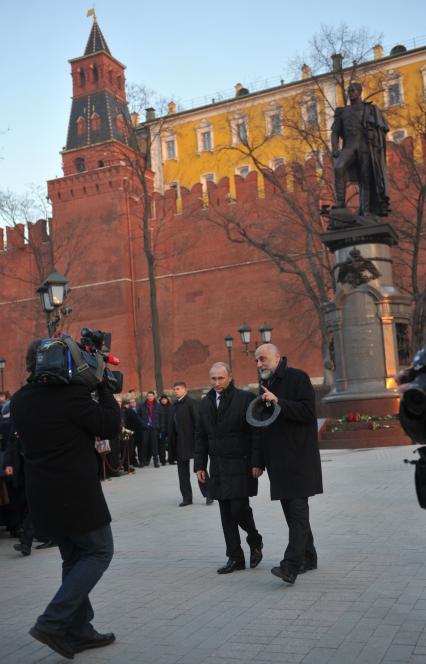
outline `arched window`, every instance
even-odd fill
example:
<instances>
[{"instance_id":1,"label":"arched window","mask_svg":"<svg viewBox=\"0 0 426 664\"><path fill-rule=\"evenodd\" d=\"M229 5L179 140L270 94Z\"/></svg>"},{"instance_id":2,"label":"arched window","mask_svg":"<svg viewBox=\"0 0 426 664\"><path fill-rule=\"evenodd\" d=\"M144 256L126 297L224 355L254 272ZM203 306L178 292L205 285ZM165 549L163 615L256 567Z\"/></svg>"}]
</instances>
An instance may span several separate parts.
<instances>
[{"instance_id":1,"label":"arched window","mask_svg":"<svg viewBox=\"0 0 426 664\"><path fill-rule=\"evenodd\" d=\"M86 170L85 165L85 159L81 157L78 157L75 161L75 165L77 172L82 172Z\"/></svg>"},{"instance_id":2,"label":"arched window","mask_svg":"<svg viewBox=\"0 0 426 664\"><path fill-rule=\"evenodd\" d=\"M79 70L79 82L81 87L84 87L86 83L86 79L84 70L85 69L81 68Z\"/></svg>"},{"instance_id":3,"label":"arched window","mask_svg":"<svg viewBox=\"0 0 426 664\"><path fill-rule=\"evenodd\" d=\"M99 115L95 112L91 115L91 130L94 132L99 131L101 124L101 119Z\"/></svg>"},{"instance_id":4,"label":"arched window","mask_svg":"<svg viewBox=\"0 0 426 664\"><path fill-rule=\"evenodd\" d=\"M126 127L124 116L120 113L116 115L115 121L116 129L121 133L125 133Z\"/></svg>"},{"instance_id":5,"label":"arched window","mask_svg":"<svg viewBox=\"0 0 426 664\"><path fill-rule=\"evenodd\" d=\"M76 122L77 126L77 135L80 136L84 135L86 131L86 120L81 116L79 116Z\"/></svg>"},{"instance_id":6,"label":"arched window","mask_svg":"<svg viewBox=\"0 0 426 664\"><path fill-rule=\"evenodd\" d=\"M100 168L104 167L104 162L103 160L99 160L98 163L98 167Z\"/></svg>"},{"instance_id":7,"label":"arched window","mask_svg":"<svg viewBox=\"0 0 426 664\"><path fill-rule=\"evenodd\" d=\"M96 64L94 64L92 69L93 75L93 82L96 83L99 81L99 72L98 68Z\"/></svg>"}]
</instances>

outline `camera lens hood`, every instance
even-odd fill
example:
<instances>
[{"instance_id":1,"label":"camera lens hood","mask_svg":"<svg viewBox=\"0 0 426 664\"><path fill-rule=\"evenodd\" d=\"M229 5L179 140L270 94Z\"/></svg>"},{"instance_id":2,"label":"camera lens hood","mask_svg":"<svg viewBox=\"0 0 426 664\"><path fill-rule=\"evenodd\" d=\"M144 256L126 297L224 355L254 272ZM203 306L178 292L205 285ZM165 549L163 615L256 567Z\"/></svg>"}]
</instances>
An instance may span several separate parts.
<instances>
[{"instance_id":1,"label":"camera lens hood","mask_svg":"<svg viewBox=\"0 0 426 664\"><path fill-rule=\"evenodd\" d=\"M259 396L251 401L246 413L246 421L251 425L255 427L268 427L276 420L281 412L281 406L276 402L269 402L263 400L262 396Z\"/></svg>"}]
</instances>

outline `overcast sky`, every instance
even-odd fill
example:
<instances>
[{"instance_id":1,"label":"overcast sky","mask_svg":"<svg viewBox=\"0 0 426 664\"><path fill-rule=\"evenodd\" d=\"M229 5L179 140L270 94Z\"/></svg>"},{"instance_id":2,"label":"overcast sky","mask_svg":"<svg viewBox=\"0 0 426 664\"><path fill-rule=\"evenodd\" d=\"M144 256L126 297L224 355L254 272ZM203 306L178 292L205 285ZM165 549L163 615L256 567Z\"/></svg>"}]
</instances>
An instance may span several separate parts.
<instances>
[{"instance_id":1,"label":"overcast sky","mask_svg":"<svg viewBox=\"0 0 426 664\"><path fill-rule=\"evenodd\" d=\"M161 95L187 104L193 99L212 98L219 92L231 92L236 82L248 85L253 81L282 78L289 80L288 64L297 55L306 52L310 37L318 31L321 23L336 25L343 21L355 28L366 26L373 33L382 35L386 53L394 44L416 39L410 45L426 45L426 0L380 0L375 2L364 0L335 2L312 0L291 3L284 0L218 0L203 3L186 0L164 0L160 2L97 0L95 4L98 22L113 56L126 65L127 82L144 84ZM0 188L22 193L29 184L44 185L46 180L62 175L59 152L65 143L72 93L69 59L83 54L92 22L86 15L91 0L20 0L16 2L1 1L1 32L2 90L0 108Z\"/></svg>"}]
</instances>

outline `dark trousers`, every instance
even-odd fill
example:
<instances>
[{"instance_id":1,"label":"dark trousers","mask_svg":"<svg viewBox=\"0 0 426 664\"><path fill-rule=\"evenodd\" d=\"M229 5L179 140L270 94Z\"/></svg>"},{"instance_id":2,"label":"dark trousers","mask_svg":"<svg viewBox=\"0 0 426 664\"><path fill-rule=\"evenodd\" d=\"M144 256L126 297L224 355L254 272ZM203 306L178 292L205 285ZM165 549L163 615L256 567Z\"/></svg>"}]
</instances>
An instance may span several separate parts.
<instances>
[{"instance_id":1,"label":"dark trousers","mask_svg":"<svg viewBox=\"0 0 426 664\"><path fill-rule=\"evenodd\" d=\"M150 427L143 431L143 460L144 464L148 464L152 454L154 460L157 458L159 453L158 448L158 442L159 434L158 430Z\"/></svg>"},{"instance_id":2,"label":"dark trousers","mask_svg":"<svg viewBox=\"0 0 426 664\"><path fill-rule=\"evenodd\" d=\"M62 584L43 614L37 619L36 627L45 632L65 636L71 643L88 638L95 631L91 624L94 614L88 595L100 579L109 565L113 555L113 540L110 524L84 534L57 538L62 560Z\"/></svg>"},{"instance_id":3,"label":"dark trousers","mask_svg":"<svg viewBox=\"0 0 426 664\"><path fill-rule=\"evenodd\" d=\"M32 519L28 510L23 522L23 530L20 536L20 543L31 548L33 542L34 536L34 529Z\"/></svg>"},{"instance_id":4,"label":"dark trousers","mask_svg":"<svg viewBox=\"0 0 426 664\"><path fill-rule=\"evenodd\" d=\"M160 432L159 437L158 445L159 447L159 457L162 464L166 464L166 442L167 440L166 435L164 432Z\"/></svg>"},{"instance_id":5,"label":"dark trousers","mask_svg":"<svg viewBox=\"0 0 426 664\"><path fill-rule=\"evenodd\" d=\"M309 509L308 498L281 499L281 503L289 530L289 543L284 553L284 557L280 564L281 566L285 566L297 572L301 564L305 559L313 562L317 562L317 554L315 549L313 537L309 521Z\"/></svg>"},{"instance_id":6,"label":"dark trousers","mask_svg":"<svg viewBox=\"0 0 426 664\"><path fill-rule=\"evenodd\" d=\"M249 498L242 498L240 499L219 500L220 513L226 545L226 554L230 559L242 562L245 560L240 538L239 527L248 533L246 540L250 548L260 548L262 544L262 538L256 528L251 507L249 503Z\"/></svg>"},{"instance_id":7,"label":"dark trousers","mask_svg":"<svg viewBox=\"0 0 426 664\"><path fill-rule=\"evenodd\" d=\"M179 487L182 495L183 501L188 502L192 502L193 499L192 490L190 479L190 460L177 460L177 466L179 482Z\"/></svg>"}]
</instances>

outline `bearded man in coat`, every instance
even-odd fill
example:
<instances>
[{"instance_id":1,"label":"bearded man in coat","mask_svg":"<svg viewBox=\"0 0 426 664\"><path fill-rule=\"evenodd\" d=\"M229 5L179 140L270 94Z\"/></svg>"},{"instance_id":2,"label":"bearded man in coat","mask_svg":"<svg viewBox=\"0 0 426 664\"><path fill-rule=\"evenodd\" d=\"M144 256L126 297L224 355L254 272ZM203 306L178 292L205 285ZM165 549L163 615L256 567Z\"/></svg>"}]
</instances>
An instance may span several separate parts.
<instances>
[{"instance_id":1,"label":"bearded man in coat","mask_svg":"<svg viewBox=\"0 0 426 664\"><path fill-rule=\"evenodd\" d=\"M207 463L210 456L209 496L218 500L228 559L227 564L216 571L220 574L226 574L238 570L245 569L245 559L239 532L239 526L247 533L247 542L250 548L250 567L255 568L262 560L262 537L256 528L251 507L249 503L249 497L257 495L260 458L255 443L253 430L247 422L245 417L248 406L254 397L251 393L235 388L229 366L225 363L217 362L211 368L209 374L211 389L201 403L197 428L194 466L199 482L205 483L207 479Z\"/></svg>"},{"instance_id":2,"label":"bearded man in coat","mask_svg":"<svg viewBox=\"0 0 426 664\"><path fill-rule=\"evenodd\" d=\"M25 478L27 499L35 530L40 537L56 537L62 558L62 585L30 632L32 636L68 659L73 659L75 653L88 649L108 645L116 639L113 633L99 634L91 624L94 614L88 595L108 567L113 555L113 542L110 524L111 518L99 480L97 455L95 449L95 435L105 440L117 436L121 425L120 410L108 386L102 383L97 390L98 402L93 400L89 388L82 384L42 384L33 382L32 377L36 364L36 352L42 340L37 340L29 346L26 359L27 368L30 373L29 382L15 393L11 402L11 412L25 455Z\"/></svg>"},{"instance_id":3,"label":"bearded man in coat","mask_svg":"<svg viewBox=\"0 0 426 664\"><path fill-rule=\"evenodd\" d=\"M276 420L268 426L259 429L260 449L264 458L260 468L266 467L270 480L271 500L280 500L289 530L289 542L279 567L272 568L271 572L288 583L293 584L298 574L317 568L317 556L309 520L308 497L323 492L320 454L319 454L314 390L308 375L301 370L287 366L287 361L273 344L263 344L256 349L255 357L262 383L261 387L263 401L278 403L282 410Z\"/></svg>"}]
</instances>

